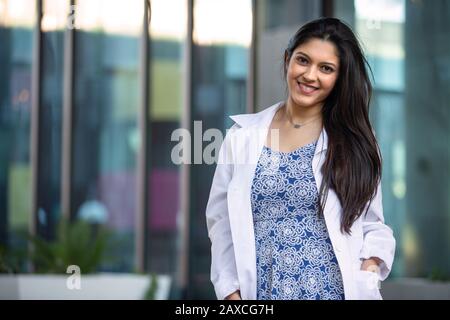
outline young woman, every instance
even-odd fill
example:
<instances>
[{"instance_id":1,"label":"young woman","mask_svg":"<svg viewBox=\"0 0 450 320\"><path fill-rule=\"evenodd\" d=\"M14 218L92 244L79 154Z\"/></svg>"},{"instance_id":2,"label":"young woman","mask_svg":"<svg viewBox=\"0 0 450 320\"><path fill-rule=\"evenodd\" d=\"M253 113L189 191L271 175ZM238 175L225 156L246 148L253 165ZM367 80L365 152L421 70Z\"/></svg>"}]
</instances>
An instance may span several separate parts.
<instances>
[{"instance_id":1,"label":"young woman","mask_svg":"<svg viewBox=\"0 0 450 320\"><path fill-rule=\"evenodd\" d=\"M372 87L366 68L366 62L359 44L351 29L338 19L322 18L303 25L291 39L284 55L284 73L288 91L287 99L258 113L231 116L235 123L226 136L221 148L206 210L207 225L212 247L211 279L219 299L382 299L377 284L388 276L393 262L395 243L392 230L384 224L380 183L382 169L380 152L368 115Z\"/></svg>"}]
</instances>

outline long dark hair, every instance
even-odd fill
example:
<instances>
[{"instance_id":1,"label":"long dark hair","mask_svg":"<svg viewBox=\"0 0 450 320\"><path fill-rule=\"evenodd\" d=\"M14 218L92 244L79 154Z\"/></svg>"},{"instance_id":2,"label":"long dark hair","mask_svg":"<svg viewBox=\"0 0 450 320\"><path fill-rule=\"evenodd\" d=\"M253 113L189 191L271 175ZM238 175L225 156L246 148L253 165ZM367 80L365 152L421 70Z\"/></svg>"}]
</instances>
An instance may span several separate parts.
<instances>
[{"instance_id":1,"label":"long dark hair","mask_svg":"<svg viewBox=\"0 0 450 320\"><path fill-rule=\"evenodd\" d=\"M310 22L300 28L291 39L285 52L284 61L284 75L286 79L287 67L295 48L313 38L330 41L337 47L340 64L338 76L335 86L323 105L322 112L324 127L328 135L328 148L325 161L322 168L323 180L319 191L320 199L319 213L323 215L324 207L329 189L333 189L339 198L343 210L341 220L341 231L350 234L351 225L367 210L377 191L378 185L381 181L382 167L381 153L369 120L369 108L372 91L372 85L366 67L370 70L370 66L365 58L359 43L351 28L338 19L332 18L321 18Z\"/></svg>"}]
</instances>

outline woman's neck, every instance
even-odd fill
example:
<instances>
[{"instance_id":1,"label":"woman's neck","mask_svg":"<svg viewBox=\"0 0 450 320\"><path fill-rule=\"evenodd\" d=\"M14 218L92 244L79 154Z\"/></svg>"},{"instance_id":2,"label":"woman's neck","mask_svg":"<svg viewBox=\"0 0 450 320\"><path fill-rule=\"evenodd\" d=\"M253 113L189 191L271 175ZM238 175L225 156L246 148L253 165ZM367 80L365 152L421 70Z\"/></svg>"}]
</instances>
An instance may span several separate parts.
<instances>
[{"instance_id":1,"label":"woman's neck","mask_svg":"<svg viewBox=\"0 0 450 320\"><path fill-rule=\"evenodd\" d=\"M295 123L304 123L312 120L318 118L322 118L322 108L323 104L319 104L314 106L303 107L296 104L290 99L288 99L284 106L286 115Z\"/></svg>"}]
</instances>

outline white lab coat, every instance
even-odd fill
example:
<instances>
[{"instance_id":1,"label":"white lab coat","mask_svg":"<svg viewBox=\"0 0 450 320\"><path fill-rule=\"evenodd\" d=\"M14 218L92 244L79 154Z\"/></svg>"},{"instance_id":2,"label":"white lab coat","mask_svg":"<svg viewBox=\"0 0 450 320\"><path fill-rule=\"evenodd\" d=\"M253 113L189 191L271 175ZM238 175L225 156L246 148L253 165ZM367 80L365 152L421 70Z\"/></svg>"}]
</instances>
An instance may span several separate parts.
<instances>
[{"instance_id":1,"label":"white lab coat","mask_svg":"<svg viewBox=\"0 0 450 320\"><path fill-rule=\"evenodd\" d=\"M211 279L218 299L223 299L239 288L242 299L256 300L257 281L256 276L256 254L253 221L251 205L251 186L257 163L265 142L270 124L278 108L283 104L278 103L262 111L254 114L245 114L230 116L236 122L228 132L221 147L206 209L206 215L208 234L212 244L211 249L212 258L211 269ZM382 299L379 290L370 277L374 274L360 269L362 259L377 257L383 261L380 266L379 275L380 280L385 280L391 270L395 249L395 241L392 230L384 223L381 189L379 185L377 193L371 203L367 214L356 220L351 229L351 235L343 234L340 230L340 219L342 208L334 191L330 189L324 211L324 217L335 254L341 271L346 299ZM319 191L322 179L321 168L325 159L328 141L326 131L322 130L316 148L312 163L315 180Z\"/></svg>"}]
</instances>

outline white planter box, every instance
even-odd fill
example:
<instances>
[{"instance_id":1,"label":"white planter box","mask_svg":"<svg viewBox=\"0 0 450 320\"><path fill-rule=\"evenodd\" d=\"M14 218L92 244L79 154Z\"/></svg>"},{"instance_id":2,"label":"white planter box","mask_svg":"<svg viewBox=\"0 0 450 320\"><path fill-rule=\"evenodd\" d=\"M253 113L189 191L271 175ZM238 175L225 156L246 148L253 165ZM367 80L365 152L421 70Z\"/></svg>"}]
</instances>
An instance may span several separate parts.
<instances>
[{"instance_id":1,"label":"white planter box","mask_svg":"<svg viewBox=\"0 0 450 320\"><path fill-rule=\"evenodd\" d=\"M389 280L381 284L381 291L382 295L385 300L450 300L450 282L437 282L419 278L401 278L397 279Z\"/></svg>"},{"instance_id":2,"label":"white planter box","mask_svg":"<svg viewBox=\"0 0 450 320\"><path fill-rule=\"evenodd\" d=\"M98 300L136 300L143 299L146 292L150 284L150 276L146 275L105 273L89 275L81 275L80 284L80 289L70 289L67 282L71 275L41 275L31 274L9 275L0 275L0 300L14 300L18 299L37 300L62 300L75 299ZM157 275L157 289L155 295L155 299L160 300L168 299L171 282L171 277L164 275Z\"/></svg>"}]
</instances>

